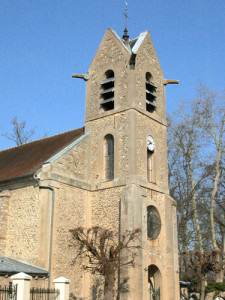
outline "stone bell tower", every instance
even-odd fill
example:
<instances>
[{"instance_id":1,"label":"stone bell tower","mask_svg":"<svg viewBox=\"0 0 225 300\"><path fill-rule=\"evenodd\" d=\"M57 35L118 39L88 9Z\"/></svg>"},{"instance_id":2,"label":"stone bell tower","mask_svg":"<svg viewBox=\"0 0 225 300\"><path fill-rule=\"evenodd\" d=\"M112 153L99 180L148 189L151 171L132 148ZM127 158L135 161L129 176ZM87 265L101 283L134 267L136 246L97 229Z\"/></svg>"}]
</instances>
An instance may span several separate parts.
<instances>
[{"instance_id":1,"label":"stone bell tower","mask_svg":"<svg viewBox=\"0 0 225 300\"><path fill-rule=\"evenodd\" d=\"M177 81L165 80L150 35L148 31L142 32L138 38L129 40L127 31L121 39L110 27L106 32L88 71L88 75L82 75L74 74L73 77L81 77L87 81L86 98L85 131L90 132L88 181L92 187L91 195L90 224L106 226L115 230L121 230L141 228L141 250L138 256L135 268L127 270L122 276L128 277L129 292L120 295L120 299L155 299L172 300L179 299L178 270L178 256L176 210L176 202L169 196L168 181L167 149L166 111L165 104L165 85Z\"/></svg>"}]
</instances>

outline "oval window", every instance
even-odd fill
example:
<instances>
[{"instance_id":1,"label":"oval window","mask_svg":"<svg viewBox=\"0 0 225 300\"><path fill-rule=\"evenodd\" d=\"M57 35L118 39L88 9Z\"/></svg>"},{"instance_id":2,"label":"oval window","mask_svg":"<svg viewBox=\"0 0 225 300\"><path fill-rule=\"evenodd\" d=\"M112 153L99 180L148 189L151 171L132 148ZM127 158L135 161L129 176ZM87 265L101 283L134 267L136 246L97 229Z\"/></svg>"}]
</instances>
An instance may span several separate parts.
<instances>
[{"instance_id":1,"label":"oval window","mask_svg":"<svg viewBox=\"0 0 225 300\"><path fill-rule=\"evenodd\" d=\"M157 210L154 206L148 206L147 209L147 232L148 238L152 239L152 240L156 239L159 235L161 230L161 220L159 214Z\"/></svg>"}]
</instances>

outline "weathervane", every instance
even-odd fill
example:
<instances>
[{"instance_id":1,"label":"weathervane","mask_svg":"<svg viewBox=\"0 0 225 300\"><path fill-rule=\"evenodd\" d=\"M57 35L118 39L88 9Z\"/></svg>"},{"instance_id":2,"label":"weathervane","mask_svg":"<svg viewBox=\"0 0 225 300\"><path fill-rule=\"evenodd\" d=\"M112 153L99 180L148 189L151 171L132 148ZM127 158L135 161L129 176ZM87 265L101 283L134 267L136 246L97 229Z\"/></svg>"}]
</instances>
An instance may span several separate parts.
<instances>
[{"instance_id":1,"label":"weathervane","mask_svg":"<svg viewBox=\"0 0 225 300\"><path fill-rule=\"evenodd\" d=\"M126 6L124 15L125 17L125 26L123 38L125 41L128 41L129 37L127 34L128 33L127 26L127 19L129 18L127 12L127 7L128 5L126 0L125 0L125 4Z\"/></svg>"}]
</instances>

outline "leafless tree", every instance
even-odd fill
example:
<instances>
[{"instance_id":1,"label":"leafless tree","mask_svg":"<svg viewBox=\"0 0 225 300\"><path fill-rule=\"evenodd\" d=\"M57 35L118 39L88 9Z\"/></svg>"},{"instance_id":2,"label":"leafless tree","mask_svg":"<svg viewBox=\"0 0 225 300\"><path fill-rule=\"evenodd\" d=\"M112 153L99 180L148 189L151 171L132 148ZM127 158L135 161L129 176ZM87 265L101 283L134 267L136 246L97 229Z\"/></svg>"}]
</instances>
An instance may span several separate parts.
<instances>
[{"instance_id":1,"label":"leafless tree","mask_svg":"<svg viewBox=\"0 0 225 300\"><path fill-rule=\"evenodd\" d=\"M179 222L178 225L181 232L181 241L182 245L180 249L186 250L188 245L191 247L191 243L196 243L195 234L200 251L203 252L203 240L200 226L199 215L197 207L199 203L198 202L197 194L200 183L204 178L204 176L200 176L196 177L196 173L203 175L202 174L201 167L199 161L199 151L202 146L201 141L199 138L199 131L195 124L194 118L187 113L184 105L181 106L170 118L168 129L169 169L170 188L171 194L178 202L178 218ZM192 233L194 227L194 235Z\"/></svg>"},{"instance_id":2,"label":"leafless tree","mask_svg":"<svg viewBox=\"0 0 225 300\"><path fill-rule=\"evenodd\" d=\"M200 82L198 89L198 96L195 100L194 112L197 117L198 115L198 121L197 125L200 129L202 138L206 140L208 152L205 157L208 157L208 166L210 167L209 180L211 180L211 190L209 194L210 200L210 220L213 249L215 250L219 249L216 236L215 225L215 201L218 189L219 182L221 175L221 163L222 157L224 153L225 147L225 108L224 104L225 98L224 92L222 95L219 95L201 83ZM223 281L223 273L219 274L218 272L217 277L217 282Z\"/></svg>"},{"instance_id":3,"label":"leafless tree","mask_svg":"<svg viewBox=\"0 0 225 300\"><path fill-rule=\"evenodd\" d=\"M30 141L31 141L32 138L34 134L34 129L28 130L25 129L26 125L26 121L22 121L22 122L17 121L17 117L14 117L11 122L13 126L12 133L7 132L2 134L4 136L10 140L12 140L18 146L26 143Z\"/></svg>"},{"instance_id":4,"label":"leafless tree","mask_svg":"<svg viewBox=\"0 0 225 300\"><path fill-rule=\"evenodd\" d=\"M179 247L180 251L194 250L199 250L202 256L207 251L215 250L214 254L224 250L224 238L225 226L224 185L225 173L224 169L225 153L225 120L224 91L220 94L214 92L200 82L197 91L197 96L193 101L183 104L168 120L168 147L170 191L173 197L177 200L178 216ZM224 267L219 269L213 269L217 282L223 281L224 275ZM181 275L185 275L183 256L181 256ZM218 261L220 261L220 257L218 253Z\"/></svg>"},{"instance_id":5,"label":"leafless tree","mask_svg":"<svg viewBox=\"0 0 225 300\"><path fill-rule=\"evenodd\" d=\"M127 266L135 266L135 257L140 247L139 234L141 229L128 230L121 234L108 229L105 229L98 226L95 226L85 230L83 227L78 227L70 231L72 235L72 239L71 246L73 246L77 249L77 253L74 262L80 257L82 260L83 268L90 271L95 274L96 273L102 275L104 279L104 300L112 300L114 296L114 289L116 277L116 273L118 269Z\"/></svg>"},{"instance_id":6,"label":"leafless tree","mask_svg":"<svg viewBox=\"0 0 225 300\"><path fill-rule=\"evenodd\" d=\"M189 276L190 277L185 279L189 280L191 276L195 278L197 285L198 290L199 288L200 294L200 300L204 300L205 298L205 284L207 277L207 275L211 272L217 273L218 272L222 269L223 269L223 258L224 254L221 250L217 249L210 252L206 252L202 253L202 252L196 250L194 251L184 251L179 254L183 257L184 265L186 272Z\"/></svg>"}]
</instances>

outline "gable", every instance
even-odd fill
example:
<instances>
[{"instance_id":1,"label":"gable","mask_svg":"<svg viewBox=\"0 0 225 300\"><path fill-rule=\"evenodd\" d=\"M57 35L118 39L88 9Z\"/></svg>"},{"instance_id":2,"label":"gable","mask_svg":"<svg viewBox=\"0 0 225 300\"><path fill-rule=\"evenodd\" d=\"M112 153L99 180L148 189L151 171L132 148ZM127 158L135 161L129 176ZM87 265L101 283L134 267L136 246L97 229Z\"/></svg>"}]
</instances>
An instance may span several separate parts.
<instances>
[{"instance_id":1,"label":"gable","mask_svg":"<svg viewBox=\"0 0 225 300\"><path fill-rule=\"evenodd\" d=\"M147 31L140 34L139 39L140 40L136 42L132 50L137 56L136 60L137 64L151 64L152 66L153 67L158 70L158 71L163 77L163 74L162 69L155 50L152 40L148 31Z\"/></svg>"},{"instance_id":2,"label":"gable","mask_svg":"<svg viewBox=\"0 0 225 300\"><path fill-rule=\"evenodd\" d=\"M146 37L147 35L151 40L149 32L147 31L142 32L138 37L128 41L127 43L121 38L118 35L114 29L108 28L99 47L91 64L89 68L90 71L97 62L99 56L104 58L107 62L115 51L120 51L121 55L126 55L124 56L128 59L131 55L135 55L137 54L139 49ZM113 56L117 57L121 57L118 55L113 55ZM114 62L115 62L113 58L112 60ZM151 43L153 46L152 42Z\"/></svg>"},{"instance_id":3,"label":"gable","mask_svg":"<svg viewBox=\"0 0 225 300\"><path fill-rule=\"evenodd\" d=\"M110 28L108 28L103 38L91 64L89 68L89 70L91 70L96 67L94 66L99 63L99 59L103 64L106 63L115 63L114 59L121 57L119 56L124 56L128 58L131 54L131 52L128 47L124 44L122 39L118 36L116 32Z\"/></svg>"},{"instance_id":4,"label":"gable","mask_svg":"<svg viewBox=\"0 0 225 300\"><path fill-rule=\"evenodd\" d=\"M0 152L0 180L5 180L21 176L32 174L40 168L41 168L42 164L58 153L80 137L84 134L84 127L78 129L69 131L64 133L32 142L19 146L5 150Z\"/></svg>"}]
</instances>

